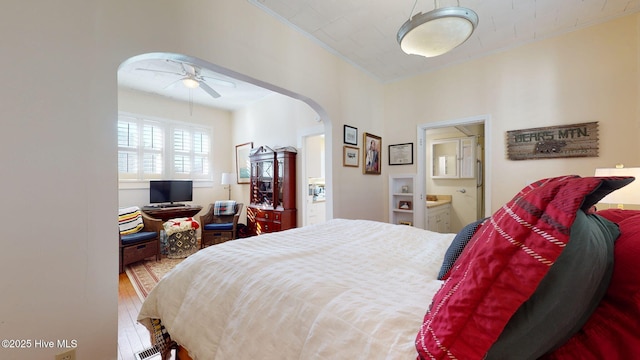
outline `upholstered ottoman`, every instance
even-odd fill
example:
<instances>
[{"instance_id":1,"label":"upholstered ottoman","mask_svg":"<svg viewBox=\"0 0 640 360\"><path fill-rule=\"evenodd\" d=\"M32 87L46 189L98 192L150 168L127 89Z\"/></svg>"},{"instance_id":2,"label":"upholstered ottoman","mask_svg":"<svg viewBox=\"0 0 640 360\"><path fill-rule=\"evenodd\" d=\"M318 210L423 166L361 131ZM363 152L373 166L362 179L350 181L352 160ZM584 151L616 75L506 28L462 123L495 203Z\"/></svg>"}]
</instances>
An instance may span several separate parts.
<instances>
[{"instance_id":1,"label":"upholstered ottoman","mask_svg":"<svg viewBox=\"0 0 640 360\"><path fill-rule=\"evenodd\" d=\"M169 220L163 224L164 229L167 236L167 258L185 258L194 253L199 249L197 241L196 231L199 227L199 223L191 217L187 218L178 218Z\"/></svg>"}]
</instances>

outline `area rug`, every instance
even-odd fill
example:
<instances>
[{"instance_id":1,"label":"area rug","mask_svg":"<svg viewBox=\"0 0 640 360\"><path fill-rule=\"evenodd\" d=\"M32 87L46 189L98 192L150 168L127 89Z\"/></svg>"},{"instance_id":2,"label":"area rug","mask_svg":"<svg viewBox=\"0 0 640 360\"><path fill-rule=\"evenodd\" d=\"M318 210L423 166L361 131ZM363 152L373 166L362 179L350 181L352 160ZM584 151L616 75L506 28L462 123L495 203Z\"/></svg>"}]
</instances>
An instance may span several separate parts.
<instances>
[{"instance_id":1,"label":"area rug","mask_svg":"<svg viewBox=\"0 0 640 360\"><path fill-rule=\"evenodd\" d=\"M185 259L174 259L163 257L160 261L152 260L145 260L126 266L125 271L135 290L141 300L144 300L149 293L153 289L160 279L177 265Z\"/></svg>"}]
</instances>

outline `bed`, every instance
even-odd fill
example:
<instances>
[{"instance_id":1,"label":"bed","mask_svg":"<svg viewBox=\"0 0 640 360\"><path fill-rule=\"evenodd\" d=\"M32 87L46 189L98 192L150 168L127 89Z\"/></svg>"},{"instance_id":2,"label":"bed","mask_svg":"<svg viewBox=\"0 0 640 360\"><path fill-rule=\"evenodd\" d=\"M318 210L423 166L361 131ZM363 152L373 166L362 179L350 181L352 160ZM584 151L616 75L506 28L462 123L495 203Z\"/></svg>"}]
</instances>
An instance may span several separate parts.
<instances>
[{"instance_id":1,"label":"bed","mask_svg":"<svg viewBox=\"0 0 640 360\"><path fill-rule=\"evenodd\" d=\"M243 239L206 248L186 259L159 282L143 303L138 320L156 334L159 320L173 343L179 344L194 359L486 359L587 358L603 349L623 357L638 350L638 293L628 293L634 284L623 283L626 303L616 316L629 316L629 327L622 319L614 324L615 331L622 333L623 344L611 344L601 330L611 318L609 309L601 317L594 335L589 326L608 299L611 284L615 284L614 241L632 232L621 231L620 223L631 215L592 215L591 206L610 192L634 180L626 178L585 178L570 176L541 180L528 186L489 218L469 225L458 234L441 234L406 226L363 220L334 219L326 223ZM602 348L588 350L596 336Z\"/></svg>"}]
</instances>

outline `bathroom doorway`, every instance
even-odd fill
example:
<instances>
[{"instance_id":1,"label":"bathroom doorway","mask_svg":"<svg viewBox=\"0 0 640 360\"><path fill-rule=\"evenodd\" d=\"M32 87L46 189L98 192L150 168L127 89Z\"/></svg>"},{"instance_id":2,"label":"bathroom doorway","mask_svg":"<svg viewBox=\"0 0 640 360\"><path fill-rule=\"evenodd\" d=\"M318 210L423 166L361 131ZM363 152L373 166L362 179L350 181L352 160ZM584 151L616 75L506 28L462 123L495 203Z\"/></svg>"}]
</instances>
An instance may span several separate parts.
<instances>
[{"instance_id":1,"label":"bathroom doorway","mask_svg":"<svg viewBox=\"0 0 640 360\"><path fill-rule=\"evenodd\" d=\"M418 125L418 166L417 187L420 199L426 203L416 209L416 226L441 232L457 233L467 224L490 214L490 196L489 191L490 177L486 170L490 168L490 157L485 145L490 143L490 117L486 115L476 117ZM434 226L434 217L437 213L437 226Z\"/></svg>"}]
</instances>

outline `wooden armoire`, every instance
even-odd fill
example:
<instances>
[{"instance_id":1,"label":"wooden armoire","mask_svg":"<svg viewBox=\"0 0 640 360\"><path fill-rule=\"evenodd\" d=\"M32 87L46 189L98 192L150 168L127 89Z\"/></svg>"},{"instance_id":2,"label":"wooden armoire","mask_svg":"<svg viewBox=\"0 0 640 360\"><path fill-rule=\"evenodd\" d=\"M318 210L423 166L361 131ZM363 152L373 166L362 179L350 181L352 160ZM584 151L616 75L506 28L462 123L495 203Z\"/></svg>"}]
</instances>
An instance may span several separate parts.
<instances>
[{"instance_id":1,"label":"wooden armoire","mask_svg":"<svg viewBox=\"0 0 640 360\"><path fill-rule=\"evenodd\" d=\"M279 148L274 150L267 146L262 146L252 150L250 156L251 170L250 187L250 203L247 208L247 223L250 233L256 235L290 229L296 227L296 158L297 150L292 147Z\"/></svg>"}]
</instances>

